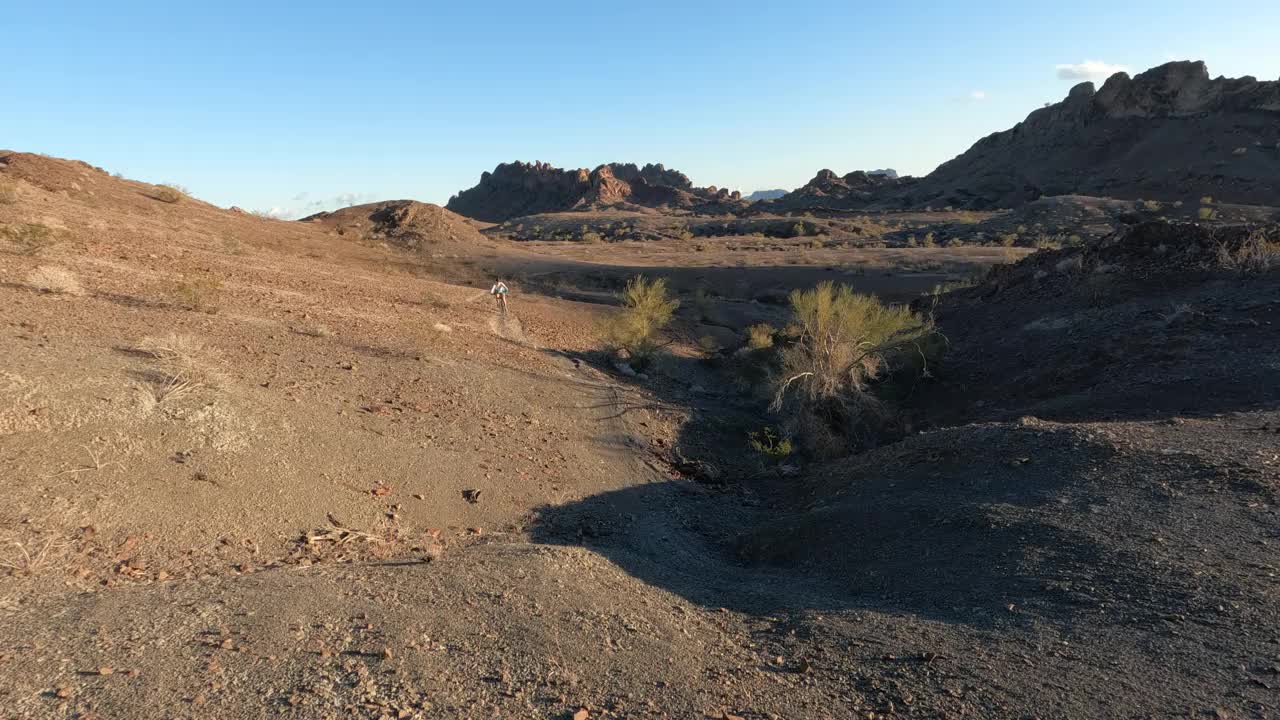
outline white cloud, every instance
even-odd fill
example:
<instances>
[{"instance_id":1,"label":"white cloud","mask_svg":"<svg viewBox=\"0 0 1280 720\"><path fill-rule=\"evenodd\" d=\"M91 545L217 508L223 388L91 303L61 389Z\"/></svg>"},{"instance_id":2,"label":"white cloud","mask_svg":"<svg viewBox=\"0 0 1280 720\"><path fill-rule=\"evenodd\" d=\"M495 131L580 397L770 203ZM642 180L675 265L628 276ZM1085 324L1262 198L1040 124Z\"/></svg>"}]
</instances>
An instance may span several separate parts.
<instances>
[{"instance_id":1,"label":"white cloud","mask_svg":"<svg viewBox=\"0 0 1280 720\"><path fill-rule=\"evenodd\" d=\"M1103 80L1118 72L1128 72L1128 67L1097 60L1087 60L1077 64L1056 64L1056 71L1058 79L1075 81L1094 80Z\"/></svg>"},{"instance_id":2,"label":"white cloud","mask_svg":"<svg viewBox=\"0 0 1280 720\"><path fill-rule=\"evenodd\" d=\"M289 207L272 207L262 213L272 218L288 220L296 219L314 214L318 212L338 209L367 202L374 201L374 196L367 193L359 193L350 192L337 195L330 198L310 200L302 204ZM308 192L302 192L294 196L294 201L300 201L310 196Z\"/></svg>"},{"instance_id":3,"label":"white cloud","mask_svg":"<svg viewBox=\"0 0 1280 720\"><path fill-rule=\"evenodd\" d=\"M969 95L969 99L973 101L983 101L987 99L987 93L982 90L972 90Z\"/></svg>"}]
</instances>

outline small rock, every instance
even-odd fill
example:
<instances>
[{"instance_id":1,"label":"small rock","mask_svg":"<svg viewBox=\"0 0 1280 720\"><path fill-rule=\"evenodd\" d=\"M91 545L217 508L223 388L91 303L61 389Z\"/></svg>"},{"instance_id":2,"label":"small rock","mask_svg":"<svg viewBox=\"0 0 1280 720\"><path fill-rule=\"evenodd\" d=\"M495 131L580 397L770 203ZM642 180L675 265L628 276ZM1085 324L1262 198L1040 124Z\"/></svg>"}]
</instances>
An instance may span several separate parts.
<instances>
[{"instance_id":1,"label":"small rock","mask_svg":"<svg viewBox=\"0 0 1280 720\"><path fill-rule=\"evenodd\" d=\"M55 693L56 697L61 698L68 698L73 694L70 688L63 686L56 688Z\"/></svg>"},{"instance_id":2,"label":"small rock","mask_svg":"<svg viewBox=\"0 0 1280 720\"><path fill-rule=\"evenodd\" d=\"M114 669L108 666L104 666L97 669L97 674L101 676L105 676L110 675L114 673Z\"/></svg>"},{"instance_id":3,"label":"small rock","mask_svg":"<svg viewBox=\"0 0 1280 720\"><path fill-rule=\"evenodd\" d=\"M589 711L585 708L581 708L572 714L572 720L588 720L590 716Z\"/></svg>"},{"instance_id":4,"label":"small rock","mask_svg":"<svg viewBox=\"0 0 1280 720\"><path fill-rule=\"evenodd\" d=\"M464 489L462 492L463 497L468 503L475 504L479 502L482 491L479 489Z\"/></svg>"}]
</instances>

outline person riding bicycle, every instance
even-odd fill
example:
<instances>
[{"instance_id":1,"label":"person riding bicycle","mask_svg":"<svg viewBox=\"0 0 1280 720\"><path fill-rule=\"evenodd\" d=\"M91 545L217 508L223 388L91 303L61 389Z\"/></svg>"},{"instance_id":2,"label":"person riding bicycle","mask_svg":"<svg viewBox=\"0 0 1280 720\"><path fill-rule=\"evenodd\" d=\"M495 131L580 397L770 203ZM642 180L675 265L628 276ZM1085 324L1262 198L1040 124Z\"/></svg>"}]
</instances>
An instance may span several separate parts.
<instances>
[{"instance_id":1,"label":"person riding bicycle","mask_svg":"<svg viewBox=\"0 0 1280 720\"><path fill-rule=\"evenodd\" d=\"M490 294L494 296L496 301L498 311L504 315L507 313L507 296L509 289L502 279L497 279L491 289Z\"/></svg>"}]
</instances>

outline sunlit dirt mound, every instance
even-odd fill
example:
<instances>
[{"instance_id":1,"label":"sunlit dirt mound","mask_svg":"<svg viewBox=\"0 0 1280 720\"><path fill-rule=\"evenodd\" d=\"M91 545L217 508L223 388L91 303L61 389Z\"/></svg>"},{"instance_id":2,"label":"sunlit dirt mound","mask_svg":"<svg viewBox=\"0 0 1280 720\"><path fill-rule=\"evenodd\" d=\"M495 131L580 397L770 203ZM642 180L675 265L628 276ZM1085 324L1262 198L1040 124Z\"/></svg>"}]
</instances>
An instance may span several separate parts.
<instances>
[{"instance_id":1,"label":"sunlit dirt mound","mask_svg":"<svg viewBox=\"0 0 1280 720\"><path fill-rule=\"evenodd\" d=\"M396 200L360 205L310 216L301 220L330 227L344 237L364 241L384 241L403 248L418 250L443 244L464 244L478 246L491 244L469 220L439 206L410 200Z\"/></svg>"}]
</instances>

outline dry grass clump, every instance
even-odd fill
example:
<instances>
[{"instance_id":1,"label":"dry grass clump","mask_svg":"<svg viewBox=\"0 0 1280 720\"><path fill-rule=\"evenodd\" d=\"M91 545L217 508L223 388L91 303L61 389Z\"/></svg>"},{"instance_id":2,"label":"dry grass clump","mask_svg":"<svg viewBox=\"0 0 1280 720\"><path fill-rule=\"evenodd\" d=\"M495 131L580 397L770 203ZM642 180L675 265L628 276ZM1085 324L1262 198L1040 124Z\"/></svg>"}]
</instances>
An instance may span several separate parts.
<instances>
[{"instance_id":1,"label":"dry grass clump","mask_svg":"<svg viewBox=\"0 0 1280 720\"><path fill-rule=\"evenodd\" d=\"M15 183L6 179L0 179L0 204L13 204L17 202L18 198L17 187Z\"/></svg>"},{"instance_id":2,"label":"dry grass clump","mask_svg":"<svg viewBox=\"0 0 1280 720\"><path fill-rule=\"evenodd\" d=\"M171 333L163 336L143 338L132 350L148 357L152 362L151 368L143 376L148 388L157 405L178 398L199 389L216 386L216 375L209 367L212 353L209 347L197 337L184 334Z\"/></svg>"},{"instance_id":3,"label":"dry grass clump","mask_svg":"<svg viewBox=\"0 0 1280 720\"><path fill-rule=\"evenodd\" d=\"M303 325L292 328L298 334L310 337L316 337L320 338L333 336L333 331L328 326L318 323Z\"/></svg>"},{"instance_id":4,"label":"dry grass clump","mask_svg":"<svg viewBox=\"0 0 1280 720\"><path fill-rule=\"evenodd\" d=\"M650 360L659 347L657 339L658 333L670 323L675 311L679 306L680 301L670 298L665 279L661 278L650 280L642 276L635 276L628 282L622 295L623 309L606 321L603 330L606 341L617 350L625 352L632 365L642 365Z\"/></svg>"},{"instance_id":5,"label":"dry grass clump","mask_svg":"<svg viewBox=\"0 0 1280 720\"><path fill-rule=\"evenodd\" d=\"M222 288L222 282L220 278L210 275L197 275L165 283L160 286L160 292L168 298L173 305L189 310L210 313L217 313L217 301Z\"/></svg>"},{"instance_id":6,"label":"dry grass clump","mask_svg":"<svg viewBox=\"0 0 1280 720\"><path fill-rule=\"evenodd\" d=\"M422 292L421 301L421 305L435 309L444 309L450 307L450 302L445 299L435 291L431 290L426 290Z\"/></svg>"},{"instance_id":7,"label":"dry grass clump","mask_svg":"<svg viewBox=\"0 0 1280 720\"><path fill-rule=\"evenodd\" d=\"M36 223L21 223L7 226L0 230L0 237L12 245L16 254L27 256L35 256L56 244L58 239L50 228L42 224Z\"/></svg>"},{"instance_id":8,"label":"dry grass clump","mask_svg":"<svg viewBox=\"0 0 1280 720\"><path fill-rule=\"evenodd\" d=\"M54 266L39 266L27 276L27 284L43 293L83 296L85 292L76 275L67 269Z\"/></svg>"},{"instance_id":9,"label":"dry grass clump","mask_svg":"<svg viewBox=\"0 0 1280 720\"><path fill-rule=\"evenodd\" d=\"M774 345L774 337L775 329L770 325L766 323L759 323L747 327L747 347L753 350L761 350L769 348Z\"/></svg>"},{"instance_id":10,"label":"dry grass clump","mask_svg":"<svg viewBox=\"0 0 1280 720\"><path fill-rule=\"evenodd\" d=\"M824 282L812 290L792 292L791 299L797 339L781 351L782 371L775 379L772 409L783 412L788 419L788 430L820 455L835 455L847 450L851 439L882 424L886 417L885 405L871 386L897 368L922 361L926 372L929 341L936 333L932 321L904 307L886 306L874 297L856 294L847 286Z\"/></svg>"},{"instance_id":11,"label":"dry grass clump","mask_svg":"<svg viewBox=\"0 0 1280 720\"><path fill-rule=\"evenodd\" d=\"M170 204L175 204L188 196L187 191L180 186L169 184L162 184L155 186L150 195L153 199Z\"/></svg>"},{"instance_id":12,"label":"dry grass clump","mask_svg":"<svg viewBox=\"0 0 1280 720\"><path fill-rule=\"evenodd\" d=\"M1280 267L1280 241L1270 239L1261 232L1253 232L1238 248L1232 249L1223 244L1218 248L1218 261L1221 266L1229 270L1246 273L1257 273L1266 272Z\"/></svg>"},{"instance_id":13,"label":"dry grass clump","mask_svg":"<svg viewBox=\"0 0 1280 720\"><path fill-rule=\"evenodd\" d=\"M26 543L12 538L0 546L0 569L6 572L9 576L20 577L35 575L55 561L70 544L52 535L41 540L36 538Z\"/></svg>"}]
</instances>

